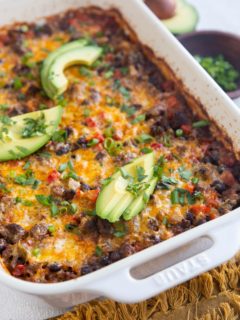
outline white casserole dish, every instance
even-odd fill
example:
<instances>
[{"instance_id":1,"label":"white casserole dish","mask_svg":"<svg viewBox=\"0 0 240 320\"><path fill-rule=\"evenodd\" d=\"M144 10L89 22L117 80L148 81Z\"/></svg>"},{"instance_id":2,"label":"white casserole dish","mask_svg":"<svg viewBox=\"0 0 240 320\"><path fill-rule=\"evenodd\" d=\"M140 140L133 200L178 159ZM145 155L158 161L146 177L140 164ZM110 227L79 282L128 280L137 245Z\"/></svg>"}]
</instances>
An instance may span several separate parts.
<instances>
[{"instance_id":1,"label":"white casserole dish","mask_svg":"<svg viewBox=\"0 0 240 320\"><path fill-rule=\"evenodd\" d=\"M54 284L39 284L23 281L13 277L0 268L0 282L14 289L30 294L39 296L51 304L61 307L69 307L96 297L104 296L118 301L132 303L146 299L179 284L228 260L238 251L240 243L240 235L239 231L240 225L240 208L239 208L213 221L207 223L122 260L100 270L73 280ZM228 136L232 140L236 154L240 152L240 112L228 97L202 69L179 43L165 28L141 0L43 0L39 1L25 0L0 0L0 26L17 21L33 21L40 17L54 14L70 8L76 8L81 6L96 5L105 8L113 7L119 10L125 19L134 30L142 43L150 47L157 56L164 59L191 94L201 102L208 114Z\"/></svg>"}]
</instances>

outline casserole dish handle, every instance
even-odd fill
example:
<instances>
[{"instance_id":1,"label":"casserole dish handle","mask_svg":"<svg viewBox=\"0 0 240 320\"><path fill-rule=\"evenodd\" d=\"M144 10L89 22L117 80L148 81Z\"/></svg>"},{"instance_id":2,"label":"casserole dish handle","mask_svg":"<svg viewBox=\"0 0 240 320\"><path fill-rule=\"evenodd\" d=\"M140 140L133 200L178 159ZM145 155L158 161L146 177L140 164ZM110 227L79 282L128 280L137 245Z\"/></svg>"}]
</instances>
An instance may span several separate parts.
<instances>
[{"instance_id":1,"label":"casserole dish handle","mask_svg":"<svg viewBox=\"0 0 240 320\"><path fill-rule=\"evenodd\" d=\"M235 224L231 223L226 225L221 226L218 230L210 230L203 235L211 239L212 241L212 245L209 249L184 260L146 278L138 280L131 275L131 269L137 266L133 263L127 267L127 268L110 273L105 277L93 283L89 284L87 289L96 292L101 295L121 302L132 303L147 299L190 279L219 265L233 257L239 249L239 224L235 220ZM191 239L190 242L194 240L195 239Z\"/></svg>"}]
</instances>

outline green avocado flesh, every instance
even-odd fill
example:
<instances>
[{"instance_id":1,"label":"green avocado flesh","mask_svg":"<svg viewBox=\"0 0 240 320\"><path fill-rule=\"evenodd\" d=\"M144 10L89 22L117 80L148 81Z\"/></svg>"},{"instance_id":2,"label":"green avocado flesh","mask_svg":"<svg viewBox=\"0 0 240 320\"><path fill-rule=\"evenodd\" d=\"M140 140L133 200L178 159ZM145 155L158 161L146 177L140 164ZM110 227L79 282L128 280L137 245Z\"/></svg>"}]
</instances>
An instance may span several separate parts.
<instances>
[{"instance_id":1,"label":"green avocado flesh","mask_svg":"<svg viewBox=\"0 0 240 320\"><path fill-rule=\"evenodd\" d=\"M143 210L146 205L147 201L148 202L151 195L153 193L157 183L158 179L156 178L152 178L149 182L149 187L136 198L129 206L125 211L123 214L123 219L125 220L129 220L136 216L137 215Z\"/></svg>"},{"instance_id":2,"label":"green avocado flesh","mask_svg":"<svg viewBox=\"0 0 240 320\"><path fill-rule=\"evenodd\" d=\"M176 14L171 18L165 20L161 20L164 24L172 33L176 34L180 34L189 32L194 31L198 22L198 14L195 8L184 0L177 0Z\"/></svg>"},{"instance_id":3,"label":"green avocado flesh","mask_svg":"<svg viewBox=\"0 0 240 320\"><path fill-rule=\"evenodd\" d=\"M41 79L43 87L46 93L50 98L54 99L61 94L66 91L68 84L68 79L64 76L64 71L67 67L78 64L82 64L90 66L98 59L102 52L102 48L95 46L86 46L86 40L79 40L70 43L61 47L49 55L45 61L41 73Z\"/></svg>"},{"instance_id":4,"label":"green avocado flesh","mask_svg":"<svg viewBox=\"0 0 240 320\"><path fill-rule=\"evenodd\" d=\"M69 43L68 43L62 46L56 50L50 53L46 59L44 60L41 72L41 80L43 88L46 93L51 96L51 89L50 89L48 81L46 80L48 76L49 72L49 70L54 61L61 55L64 54L69 51L73 50L77 48L80 48L87 45L87 40L85 39L80 39Z\"/></svg>"},{"instance_id":5,"label":"green avocado flesh","mask_svg":"<svg viewBox=\"0 0 240 320\"><path fill-rule=\"evenodd\" d=\"M143 197L144 191L149 193L151 186L150 180L151 181L153 176L154 158L154 153L149 153L145 155L135 159L130 163L124 166L117 172L111 177L110 181L107 185L103 187L98 197L96 205L96 212L98 216L111 222L115 222L118 221L125 211L125 210L141 196ZM143 192L140 188L139 194L134 194L127 189L130 185L136 185L144 187ZM139 183L139 177L137 173L139 168L141 168L143 175ZM137 206L136 208L137 210L141 207ZM136 214L137 214L142 210L140 209Z\"/></svg>"},{"instance_id":6,"label":"green avocado flesh","mask_svg":"<svg viewBox=\"0 0 240 320\"><path fill-rule=\"evenodd\" d=\"M4 161L18 159L23 158L33 153L39 149L48 142L54 132L58 126L60 122L63 110L61 106L56 106L56 107L42 111L37 111L17 116L10 118L12 123L8 124L1 123L0 126L1 139L0 142L0 161ZM34 130L34 125L36 129L38 124L41 124L39 131Z\"/></svg>"}]
</instances>

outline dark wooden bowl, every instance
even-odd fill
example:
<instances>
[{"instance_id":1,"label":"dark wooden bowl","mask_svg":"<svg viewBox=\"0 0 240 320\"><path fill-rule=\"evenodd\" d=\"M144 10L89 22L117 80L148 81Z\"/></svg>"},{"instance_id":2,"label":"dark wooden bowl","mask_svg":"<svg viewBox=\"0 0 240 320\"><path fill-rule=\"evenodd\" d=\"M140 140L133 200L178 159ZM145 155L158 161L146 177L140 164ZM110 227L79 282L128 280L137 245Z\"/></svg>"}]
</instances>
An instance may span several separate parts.
<instances>
[{"instance_id":1,"label":"dark wooden bowl","mask_svg":"<svg viewBox=\"0 0 240 320\"><path fill-rule=\"evenodd\" d=\"M234 66L234 68L240 72L240 38L236 35L229 33L217 31L198 31L179 36L178 39L183 45L192 55L209 56L215 56L221 54ZM234 91L226 93L233 99L237 99L240 95L240 78L238 81L238 89Z\"/></svg>"}]
</instances>

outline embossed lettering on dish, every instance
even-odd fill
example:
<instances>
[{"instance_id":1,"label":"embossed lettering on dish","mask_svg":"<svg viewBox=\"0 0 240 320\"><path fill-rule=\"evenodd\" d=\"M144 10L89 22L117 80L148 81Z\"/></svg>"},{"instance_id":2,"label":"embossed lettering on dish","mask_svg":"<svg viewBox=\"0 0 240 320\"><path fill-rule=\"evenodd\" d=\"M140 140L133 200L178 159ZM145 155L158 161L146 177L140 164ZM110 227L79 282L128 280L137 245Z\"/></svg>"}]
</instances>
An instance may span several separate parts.
<instances>
[{"instance_id":1,"label":"embossed lettering on dish","mask_svg":"<svg viewBox=\"0 0 240 320\"><path fill-rule=\"evenodd\" d=\"M205 255L204 253L197 256L182 262L177 265L171 267L167 269L162 271L158 274L156 274L153 278L155 282L158 286L162 286L167 284L171 282L177 282L187 275L190 275L196 272L201 271L203 267L207 266L210 260L209 259L206 254Z\"/></svg>"}]
</instances>

